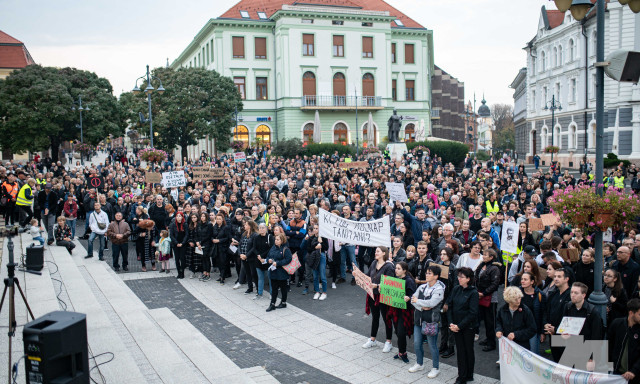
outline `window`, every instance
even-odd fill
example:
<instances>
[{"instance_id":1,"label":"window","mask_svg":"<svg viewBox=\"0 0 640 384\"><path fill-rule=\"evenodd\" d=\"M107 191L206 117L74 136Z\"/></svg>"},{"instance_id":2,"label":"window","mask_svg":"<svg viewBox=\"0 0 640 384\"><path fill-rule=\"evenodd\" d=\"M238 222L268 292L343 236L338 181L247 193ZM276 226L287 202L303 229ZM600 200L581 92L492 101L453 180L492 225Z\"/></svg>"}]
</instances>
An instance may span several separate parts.
<instances>
[{"instance_id":1,"label":"window","mask_svg":"<svg viewBox=\"0 0 640 384\"><path fill-rule=\"evenodd\" d=\"M372 27L373 25L373 23L369 22L363 22L362 25L364 27Z\"/></svg>"},{"instance_id":2,"label":"window","mask_svg":"<svg viewBox=\"0 0 640 384\"><path fill-rule=\"evenodd\" d=\"M555 99L557 103L560 102L561 86L559 82L555 84Z\"/></svg>"},{"instance_id":3,"label":"window","mask_svg":"<svg viewBox=\"0 0 640 384\"><path fill-rule=\"evenodd\" d=\"M255 49L255 59L266 59L267 57L266 38L264 37L255 37L254 41Z\"/></svg>"},{"instance_id":4,"label":"window","mask_svg":"<svg viewBox=\"0 0 640 384\"><path fill-rule=\"evenodd\" d=\"M249 12L247 11L245 11L241 10L240 13L242 18L250 18Z\"/></svg>"},{"instance_id":5,"label":"window","mask_svg":"<svg viewBox=\"0 0 640 384\"><path fill-rule=\"evenodd\" d=\"M334 106L346 106L346 85L344 73L338 72L333 75L333 86Z\"/></svg>"},{"instance_id":6,"label":"window","mask_svg":"<svg viewBox=\"0 0 640 384\"><path fill-rule=\"evenodd\" d=\"M267 78L265 77L256 77L256 99L259 100L266 100L268 99L268 95Z\"/></svg>"},{"instance_id":7,"label":"window","mask_svg":"<svg viewBox=\"0 0 640 384\"><path fill-rule=\"evenodd\" d=\"M240 94L242 100L246 98L245 85L245 77L234 77L234 83Z\"/></svg>"},{"instance_id":8,"label":"window","mask_svg":"<svg viewBox=\"0 0 640 384\"><path fill-rule=\"evenodd\" d=\"M261 20L267 20L268 18L267 14L264 12L257 12L258 16Z\"/></svg>"},{"instance_id":9,"label":"window","mask_svg":"<svg viewBox=\"0 0 640 384\"><path fill-rule=\"evenodd\" d=\"M213 39L211 39L210 42L210 52L211 62L215 61L214 60L214 52L213 43Z\"/></svg>"},{"instance_id":10,"label":"window","mask_svg":"<svg viewBox=\"0 0 640 384\"><path fill-rule=\"evenodd\" d=\"M269 126L262 124L263 125L259 125L256 129L256 142L259 146L270 145L271 143L271 131L269 127Z\"/></svg>"},{"instance_id":11,"label":"window","mask_svg":"<svg viewBox=\"0 0 640 384\"><path fill-rule=\"evenodd\" d=\"M333 20L332 23L332 25L344 25L344 21L342 20Z\"/></svg>"},{"instance_id":12,"label":"window","mask_svg":"<svg viewBox=\"0 0 640 384\"><path fill-rule=\"evenodd\" d=\"M303 19L300 21L304 24L313 24L314 20L312 19Z\"/></svg>"},{"instance_id":13,"label":"window","mask_svg":"<svg viewBox=\"0 0 640 384\"><path fill-rule=\"evenodd\" d=\"M210 54L209 43L207 43L206 48L206 64L209 65L210 61Z\"/></svg>"},{"instance_id":14,"label":"window","mask_svg":"<svg viewBox=\"0 0 640 384\"><path fill-rule=\"evenodd\" d=\"M597 82L596 75L594 72L592 75L592 81L591 94L591 98L594 99L596 98L596 94Z\"/></svg>"},{"instance_id":15,"label":"window","mask_svg":"<svg viewBox=\"0 0 640 384\"><path fill-rule=\"evenodd\" d=\"M541 70L542 72L546 71L546 67L547 63L546 58L546 53L543 51L542 50L541 57Z\"/></svg>"},{"instance_id":16,"label":"window","mask_svg":"<svg viewBox=\"0 0 640 384\"><path fill-rule=\"evenodd\" d=\"M406 96L406 101L414 101L415 99L415 81L413 80L406 80L405 82Z\"/></svg>"},{"instance_id":17,"label":"window","mask_svg":"<svg viewBox=\"0 0 640 384\"><path fill-rule=\"evenodd\" d=\"M312 34L303 34L303 56L314 56L314 35Z\"/></svg>"},{"instance_id":18,"label":"window","mask_svg":"<svg viewBox=\"0 0 640 384\"><path fill-rule=\"evenodd\" d=\"M312 105L310 106L316 105L316 80L315 76L312 72L308 71L303 74L303 87L304 105Z\"/></svg>"},{"instance_id":19,"label":"window","mask_svg":"<svg viewBox=\"0 0 640 384\"><path fill-rule=\"evenodd\" d=\"M405 44L405 64L413 64L415 63L414 54L414 44Z\"/></svg>"},{"instance_id":20,"label":"window","mask_svg":"<svg viewBox=\"0 0 640 384\"><path fill-rule=\"evenodd\" d=\"M371 132L369 132L369 126L368 122L364 124L363 129L363 145L366 146L370 143L374 146L378 145L377 144L377 127L374 122L373 127L373 128Z\"/></svg>"},{"instance_id":21,"label":"window","mask_svg":"<svg viewBox=\"0 0 640 384\"><path fill-rule=\"evenodd\" d=\"M307 123L303 128L303 135L302 139L305 146L313 142L314 123Z\"/></svg>"},{"instance_id":22,"label":"window","mask_svg":"<svg viewBox=\"0 0 640 384\"><path fill-rule=\"evenodd\" d=\"M573 79L571 79L570 83L571 101L572 102L576 102L577 100L577 82L575 78Z\"/></svg>"},{"instance_id":23,"label":"window","mask_svg":"<svg viewBox=\"0 0 640 384\"><path fill-rule=\"evenodd\" d=\"M397 101L397 80L393 79L392 82L392 99L393 101Z\"/></svg>"},{"instance_id":24,"label":"window","mask_svg":"<svg viewBox=\"0 0 640 384\"><path fill-rule=\"evenodd\" d=\"M240 36L234 36L232 39L233 58L243 58L245 57L244 52L244 37Z\"/></svg>"},{"instance_id":25,"label":"window","mask_svg":"<svg viewBox=\"0 0 640 384\"><path fill-rule=\"evenodd\" d=\"M392 63L396 63L397 62L396 57L396 43L392 43L391 46L391 57Z\"/></svg>"},{"instance_id":26,"label":"window","mask_svg":"<svg viewBox=\"0 0 640 384\"><path fill-rule=\"evenodd\" d=\"M531 56L531 64L532 68L531 75L535 75L536 73L536 68L537 58L533 56Z\"/></svg>"},{"instance_id":27,"label":"window","mask_svg":"<svg viewBox=\"0 0 640 384\"><path fill-rule=\"evenodd\" d=\"M553 50L552 63L552 67L556 67L559 65L558 60L558 51L557 47L554 47Z\"/></svg>"},{"instance_id":28,"label":"window","mask_svg":"<svg viewBox=\"0 0 640 384\"><path fill-rule=\"evenodd\" d=\"M536 92L534 89L532 92L532 109L535 110L537 109L537 105Z\"/></svg>"},{"instance_id":29,"label":"window","mask_svg":"<svg viewBox=\"0 0 640 384\"><path fill-rule=\"evenodd\" d=\"M373 58L373 37L362 37L362 57L365 58Z\"/></svg>"},{"instance_id":30,"label":"window","mask_svg":"<svg viewBox=\"0 0 640 384\"><path fill-rule=\"evenodd\" d=\"M334 35L333 38L333 56L336 57L344 57L344 36L342 35Z\"/></svg>"},{"instance_id":31,"label":"window","mask_svg":"<svg viewBox=\"0 0 640 384\"><path fill-rule=\"evenodd\" d=\"M348 130L347 126L343 123L339 122L334 127L334 144L338 144L347 145L348 143Z\"/></svg>"},{"instance_id":32,"label":"window","mask_svg":"<svg viewBox=\"0 0 640 384\"><path fill-rule=\"evenodd\" d=\"M404 27L404 25L402 21L398 19L395 20L396 25L400 27Z\"/></svg>"},{"instance_id":33,"label":"window","mask_svg":"<svg viewBox=\"0 0 640 384\"><path fill-rule=\"evenodd\" d=\"M569 61L571 62L575 60L575 43L573 39L570 39L568 48L569 50Z\"/></svg>"},{"instance_id":34,"label":"window","mask_svg":"<svg viewBox=\"0 0 640 384\"><path fill-rule=\"evenodd\" d=\"M245 149L248 146L249 142L249 132L247 127L243 125L237 125L234 131L234 135L233 137L234 141L242 141L244 144Z\"/></svg>"},{"instance_id":35,"label":"window","mask_svg":"<svg viewBox=\"0 0 640 384\"><path fill-rule=\"evenodd\" d=\"M545 85L543 88L543 95L542 93L543 99L542 101L545 106L548 101L548 89Z\"/></svg>"},{"instance_id":36,"label":"window","mask_svg":"<svg viewBox=\"0 0 640 384\"><path fill-rule=\"evenodd\" d=\"M364 105L371 106L375 106L375 81L374 77L371 73L367 73L363 75L362 86L362 90Z\"/></svg>"},{"instance_id":37,"label":"window","mask_svg":"<svg viewBox=\"0 0 640 384\"><path fill-rule=\"evenodd\" d=\"M558 48L558 56L557 60L558 62L558 66L562 66L563 64L564 59L563 55L563 48L564 47L560 46Z\"/></svg>"},{"instance_id":38,"label":"window","mask_svg":"<svg viewBox=\"0 0 640 384\"><path fill-rule=\"evenodd\" d=\"M411 123L410 123L405 126L405 134L404 136L405 142L414 142L415 140L415 124Z\"/></svg>"}]
</instances>

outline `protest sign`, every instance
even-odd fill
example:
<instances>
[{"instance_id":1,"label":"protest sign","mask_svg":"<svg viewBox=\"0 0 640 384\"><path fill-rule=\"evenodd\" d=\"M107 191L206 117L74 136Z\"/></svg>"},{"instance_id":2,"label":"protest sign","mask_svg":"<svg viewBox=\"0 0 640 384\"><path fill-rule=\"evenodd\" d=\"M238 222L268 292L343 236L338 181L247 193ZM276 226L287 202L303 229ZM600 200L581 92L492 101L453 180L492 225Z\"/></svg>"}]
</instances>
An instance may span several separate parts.
<instances>
[{"instance_id":1,"label":"protest sign","mask_svg":"<svg viewBox=\"0 0 640 384\"><path fill-rule=\"evenodd\" d=\"M612 229L610 226L603 234L603 241L608 242L612 242L613 240L613 236Z\"/></svg>"},{"instance_id":2,"label":"protest sign","mask_svg":"<svg viewBox=\"0 0 640 384\"><path fill-rule=\"evenodd\" d=\"M151 184L161 183L162 181L162 174L157 172L147 172L145 175L145 182Z\"/></svg>"},{"instance_id":3,"label":"protest sign","mask_svg":"<svg viewBox=\"0 0 640 384\"><path fill-rule=\"evenodd\" d=\"M352 274L357 285L364 290L374 300L373 288L371 286L371 278L358 269L356 265L353 265Z\"/></svg>"},{"instance_id":4,"label":"protest sign","mask_svg":"<svg viewBox=\"0 0 640 384\"><path fill-rule=\"evenodd\" d=\"M344 161L346 162L340 162L339 164L339 168L346 169L357 169L361 168L365 169L369 167L369 163L365 161L356 161L358 162L348 161L350 162ZM351 159L347 159L345 160L349 160Z\"/></svg>"},{"instance_id":5,"label":"protest sign","mask_svg":"<svg viewBox=\"0 0 640 384\"><path fill-rule=\"evenodd\" d=\"M559 326L556 333L560 334L579 335L581 331L586 320L586 318L565 316L563 317Z\"/></svg>"},{"instance_id":6,"label":"protest sign","mask_svg":"<svg viewBox=\"0 0 640 384\"><path fill-rule=\"evenodd\" d=\"M217 168L197 167L193 167L193 175L194 179L205 180L224 180L225 170L222 168Z\"/></svg>"},{"instance_id":7,"label":"protest sign","mask_svg":"<svg viewBox=\"0 0 640 384\"><path fill-rule=\"evenodd\" d=\"M500 383L536 384L557 383L569 381L573 383L623 384L629 383L619 375L609 375L601 373L584 371L557 364L538 355L522 347L516 343L503 336L499 339L500 373Z\"/></svg>"},{"instance_id":8,"label":"protest sign","mask_svg":"<svg viewBox=\"0 0 640 384\"><path fill-rule=\"evenodd\" d=\"M435 266L439 267L441 271L440 278L444 280L447 280L449 277L449 266L447 266L439 264L432 264Z\"/></svg>"},{"instance_id":9,"label":"protest sign","mask_svg":"<svg viewBox=\"0 0 640 384\"><path fill-rule=\"evenodd\" d=\"M90 188L94 188L99 190L103 188L104 184L104 180L102 177L98 176L93 176L88 179L88 185Z\"/></svg>"},{"instance_id":10,"label":"protest sign","mask_svg":"<svg viewBox=\"0 0 640 384\"><path fill-rule=\"evenodd\" d=\"M405 280L393 277L382 275L379 288L380 294L380 302L387 305L397 308L406 309L406 302L403 300L406 294L405 289Z\"/></svg>"},{"instance_id":11,"label":"protest sign","mask_svg":"<svg viewBox=\"0 0 640 384\"><path fill-rule=\"evenodd\" d=\"M503 251L515 254L518 252L517 242L518 238L518 232L519 226L516 222L512 221L504 221L503 224L501 237L500 248Z\"/></svg>"},{"instance_id":12,"label":"protest sign","mask_svg":"<svg viewBox=\"0 0 640 384\"><path fill-rule=\"evenodd\" d=\"M551 226L557 223L559 223L559 217L553 214L544 214L540 217L544 225L549 226Z\"/></svg>"},{"instance_id":13,"label":"protest sign","mask_svg":"<svg viewBox=\"0 0 640 384\"><path fill-rule=\"evenodd\" d=\"M390 220L386 217L376 220L361 222L352 221L333 214L320 208L319 215L319 226L320 236L328 238L342 243L356 245L362 245L370 247L381 246L390 247L391 241Z\"/></svg>"},{"instance_id":14,"label":"protest sign","mask_svg":"<svg viewBox=\"0 0 640 384\"><path fill-rule=\"evenodd\" d=\"M580 256L578 249L574 248L569 248L565 249L560 249L559 252L560 256L567 262L575 262L579 260Z\"/></svg>"},{"instance_id":15,"label":"protest sign","mask_svg":"<svg viewBox=\"0 0 640 384\"><path fill-rule=\"evenodd\" d=\"M169 172L162 172L162 186L168 188L178 187L182 186L186 186L186 182L185 175L184 171L173 171Z\"/></svg>"},{"instance_id":16,"label":"protest sign","mask_svg":"<svg viewBox=\"0 0 640 384\"><path fill-rule=\"evenodd\" d=\"M533 231L543 231L545 226L542 220L543 219L536 218L532 218L530 219L529 220L529 229Z\"/></svg>"},{"instance_id":17,"label":"protest sign","mask_svg":"<svg viewBox=\"0 0 640 384\"><path fill-rule=\"evenodd\" d=\"M403 173L406 173L406 167L402 166L398 168L399 171Z\"/></svg>"},{"instance_id":18,"label":"protest sign","mask_svg":"<svg viewBox=\"0 0 640 384\"><path fill-rule=\"evenodd\" d=\"M237 163L246 162L246 154L243 152L235 152L234 155L234 161Z\"/></svg>"},{"instance_id":19,"label":"protest sign","mask_svg":"<svg viewBox=\"0 0 640 384\"><path fill-rule=\"evenodd\" d=\"M403 203L408 203L408 198L406 194L405 185L402 183L398 183L386 182L385 185L390 197L394 200Z\"/></svg>"}]
</instances>

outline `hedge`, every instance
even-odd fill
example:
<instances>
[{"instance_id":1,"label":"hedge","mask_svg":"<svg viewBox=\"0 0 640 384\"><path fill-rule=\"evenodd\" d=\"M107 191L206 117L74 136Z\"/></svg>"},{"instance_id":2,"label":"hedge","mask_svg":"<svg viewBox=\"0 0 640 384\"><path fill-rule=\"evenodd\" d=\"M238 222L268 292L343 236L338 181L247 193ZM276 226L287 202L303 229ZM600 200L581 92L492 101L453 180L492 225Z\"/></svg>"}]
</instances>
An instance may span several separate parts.
<instances>
[{"instance_id":1,"label":"hedge","mask_svg":"<svg viewBox=\"0 0 640 384\"><path fill-rule=\"evenodd\" d=\"M324 144L310 144L305 147L304 155L305 154L309 156L316 155L322 155L324 154L329 155L333 155L337 150L339 155L355 155L355 149L351 146L329 143Z\"/></svg>"},{"instance_id":2,"label":"hedge","mask_svg":"<svg viewBox=\"0 0 640 384\"><path fill-rule=\"evenodd\" d=\"M622 162L626 168L630 167L631 164L629 160L621 160L613 153L608 153L606 157L603 160L604 164L604 168L614 168L616 167Z\"/></svg>"},{"instance_id":3,"label":"hedge","mask_svg":"<svg viewBox=\"0 0 640 384\"><path fill-rule=\"evenodd\" d=\"M441 157L444 163L452 163L455 165L460 165L464 160L469 150L468 146L462 143L449 141L425 141L421 142L413 142L407 143L407 147L410 151L417 146L421 145L429 149L432 156L437 156Z\"/></svg>"},{"instance_id":4,"label":"hedge","mask_svg":"<svg viewBox=\"0 0 640 384\"><path fill-rule=\"evenodd\" d=\"M279 156L287 158L294 158L299 155L305 155L305 150L302 141L298 138L292 138L290 139L281 139L273 146L272 151L272 156Z\"/></svg>"}]
</instances>

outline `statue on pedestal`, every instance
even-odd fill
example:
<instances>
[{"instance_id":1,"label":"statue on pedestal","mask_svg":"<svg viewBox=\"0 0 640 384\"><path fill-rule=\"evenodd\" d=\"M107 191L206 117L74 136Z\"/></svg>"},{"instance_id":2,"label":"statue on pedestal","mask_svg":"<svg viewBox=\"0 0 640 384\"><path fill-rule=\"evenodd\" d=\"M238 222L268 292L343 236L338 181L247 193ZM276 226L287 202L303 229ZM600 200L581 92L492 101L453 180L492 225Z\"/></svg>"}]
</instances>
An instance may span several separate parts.
<instances>
[{"instance_id":1,"label":"statue on pedestal","mask_svg":"<svg viewBox=\"0 0 640 384\"><path fill-rule=\"evenodd\" d=\"M394 107L393 114L388 121L388 138L390 143L396 143L400 142L399 138L399 134L401 126L402 116L397 116L397 111Z\"/></svg>"}]
</instances>

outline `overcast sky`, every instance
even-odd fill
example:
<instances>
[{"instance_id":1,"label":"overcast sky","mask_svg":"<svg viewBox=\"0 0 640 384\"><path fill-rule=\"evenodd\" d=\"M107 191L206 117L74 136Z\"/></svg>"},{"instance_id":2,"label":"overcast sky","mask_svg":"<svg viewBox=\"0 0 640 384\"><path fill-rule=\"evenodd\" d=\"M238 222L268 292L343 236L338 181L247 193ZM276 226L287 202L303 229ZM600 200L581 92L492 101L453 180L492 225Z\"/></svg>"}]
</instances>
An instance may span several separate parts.
<instances>
[{"instance_id":1,"label":"overcast sky","mask_svg":"<svg viewBox=\"0 0 640 384\"><path fill-rule=\"evenodd\" d=\"M173 0L113 0L109 2L67 0L45 1L3 0L0 15L0 30L24 42L37 63L50 66L70 66L92 71L110 80L116 95L132 89L136 78L144 74L146 63L154 67L165 65L168 57L170 63L177 57L209 19L218 17L237 2L237 0ZM484 92L488 104L501 103L513 103L512 90L508 87L520 69L525 66L526 55L522 48L535 34L542 4L554 9L553 2L548 0L386 0L392 5L434 32L435 63L453 76L464 82L466 100L472 99L475 91L479 104Z\"/></svg>"}]
</instances>

